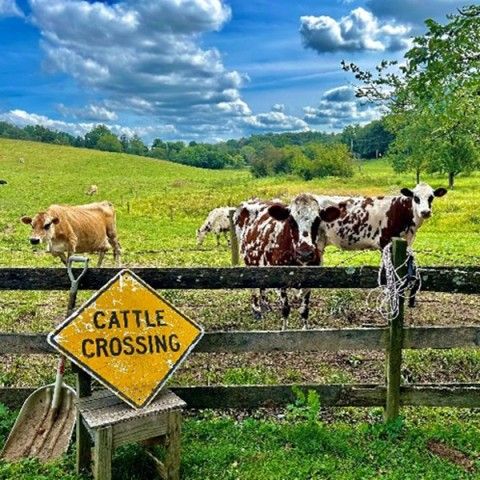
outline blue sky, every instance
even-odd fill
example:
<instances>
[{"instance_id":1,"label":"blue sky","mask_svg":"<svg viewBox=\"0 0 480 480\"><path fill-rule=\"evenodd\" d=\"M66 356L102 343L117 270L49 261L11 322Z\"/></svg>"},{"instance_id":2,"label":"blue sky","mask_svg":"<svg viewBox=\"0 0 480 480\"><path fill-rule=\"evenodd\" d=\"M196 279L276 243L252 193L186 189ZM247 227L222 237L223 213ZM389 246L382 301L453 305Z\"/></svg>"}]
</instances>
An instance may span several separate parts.
<instances>
[{"instance_id":1,"label":"blue sky","mask_svg":"<svg viewBox=\"0 0 480 480\"><path fill-rule=\"evenodd\" d=\"M255 133L312 130L339 131L349 123L365 123L379 116L378 108L355 98L351 76L340 69L340 60L345 59L370 69L384 58L401 60L413 37L423 31L423 20L429 16L443 22L445 15L466 3L458 0L303 0L295 2L288 0L174 0L97 2L82 0L0 0L0 119L22 125L38 123L75 134L83 134L99 123L104 123L117 133L138 134L148 142L154 138L211 141L238 137Z\"/></svg>"}]
</instances>

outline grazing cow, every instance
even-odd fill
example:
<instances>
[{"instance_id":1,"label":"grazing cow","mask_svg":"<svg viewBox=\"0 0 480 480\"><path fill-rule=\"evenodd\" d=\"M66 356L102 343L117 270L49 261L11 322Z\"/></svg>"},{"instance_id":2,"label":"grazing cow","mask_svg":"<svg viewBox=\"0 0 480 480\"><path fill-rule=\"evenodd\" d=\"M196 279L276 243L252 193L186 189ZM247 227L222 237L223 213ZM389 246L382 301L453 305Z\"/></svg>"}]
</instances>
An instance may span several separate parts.
<instances>
[{"instance_id":1,"label":"grazing cow","mask_svg":"<svg viewBox=\"0 0 480 480\"><path fill-rule=\"evenodd\" d=\"M85 193L86 195L91 196L92 196L98 193L98 189L97 185L93 185L93 183Z\"/></svg>"},{"instance_id":2,"label":"grazing cow","mask_svg":"<svg viewBox=\"0 0 480 480\"><path fill-rule=\"evenodd\" d=\"M259 266L320 265L322 260L322 253L318 247L317 238L324 227L324 222L332 222L340 215L340 211L337 207L331 206L321 209L318 203L312 195L301 194L294 199L289 206L276 202L264 202L257 200L245 201L239 206L234 215L234 220L242 256L247 266ZM265 299L263 288L258 297L254 292L252 300L252 309L255 317L260 319L262 312L262 303ZM308 320L310 291L304 290L302 296L302 301L300 312L306 329ZM282 305L283 328L286 328L288 318L290 311L286 289L282 288L280 293Z\"/></svg>"},{"instance_id":3,"label":"grazing cow","mask_svg":"<svg viewBox=\"0 0 480 480\"><path fill-rule=\"evenodd\" d=\"M37 245L43 242L47 244L47 252L59 257L65 265L69 256L75 253L82 253L99 252L98 266L101 266L105 253L109 248L113 247L115 263L120 266L120 245L117 238L114 207L111 203L105 201L77 206L52 205L45 211L37 213L33 218L24 216L20 219L23 223L31 225L33 230L29 240L32 245Z\"/></svg>"},{"instance_id":4,"label":"grazing cow","mask_svg":"<svg viewBox=\"0 0 480 480\"><path fill-rule=\"evenodd\" d=\"M196 231L197 245L202 245L206 235L209 233L215 234L217 245L218 247L220 244L220 238L223 233L228 243L230 242L229 237L230 224L229 219L229 211L233 208L229 207L219 207L210 211L202 226Z\"/></svg>"},{"instance_id":5,"label":"grazing cow","mask_svg":"<svg viewBox=\"0 0 480 480\"><path fill-rule=\"evenodd\" d=\"M337 206L341 211L340 217L333 222L327 223L324 231L326 236L318 238L322 252L326 245L334 245L343 250L359 250L372 249L381 250L392 241L393 237L402 237L411 247L417 231L426 219L430 218L432 214L432 203L435 197L443 197L448 191L444 188L435 189L424 183L420 183L412 190L405 188L401 189L401 195L393 196L365 197L333 197L316 195L315 197L321 206L330 205ZM410 306L414 306L415 301L414 294L418 287L413 288L410 297ZM409 270L413 270L413 265L409 265Z\"/></svg>"}]
</instances>

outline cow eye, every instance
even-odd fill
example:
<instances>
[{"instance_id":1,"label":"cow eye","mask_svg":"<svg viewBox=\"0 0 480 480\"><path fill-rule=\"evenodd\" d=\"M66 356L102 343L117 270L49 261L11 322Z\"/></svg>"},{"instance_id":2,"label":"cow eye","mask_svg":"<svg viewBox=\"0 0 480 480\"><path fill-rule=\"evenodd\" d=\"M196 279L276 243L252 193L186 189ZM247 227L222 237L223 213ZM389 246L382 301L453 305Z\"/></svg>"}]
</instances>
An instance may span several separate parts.
<instances>
[{"instance_id":1,"label":"cow eye","mask_svg":"<svg viewBox=\"0 0 480 480\"><path fill-rule=\"evenodd\" d=\"M428 200L429 203L433 203L432 202L434 198L434 196L430 196Z\"/></svg>"},{"instance_id":2,"label":"cow eye","mask_svg":"<svg viewBox=\"0 0 480 480\"><path fill-rule=\"evenodd\" d=\"M50 228L51 224L52 223L49 223L44 225L44 229L47 230Z\"/></svg>"},{"instance_id":3,"label":"cow eye","mask_svg":"<svg viewBox=\"0 0 480 480\"><path fill-rule=\"evenodd\" d=\"M418 196L414 196L414 199L415 203L419 204L420 202L420 200Z\"/></svg>"}]
</instances>

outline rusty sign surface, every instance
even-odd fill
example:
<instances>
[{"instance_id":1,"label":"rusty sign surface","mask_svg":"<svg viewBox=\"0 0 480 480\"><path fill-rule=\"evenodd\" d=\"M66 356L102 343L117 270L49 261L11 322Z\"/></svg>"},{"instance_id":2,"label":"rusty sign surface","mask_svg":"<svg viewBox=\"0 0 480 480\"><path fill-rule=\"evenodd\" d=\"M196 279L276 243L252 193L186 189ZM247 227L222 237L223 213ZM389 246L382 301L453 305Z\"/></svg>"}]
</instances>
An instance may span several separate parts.
<instances>
[{"instance_id":1,"label":"rusty sign surface","mask_svg":"<svg viewBox=\"0 0 480 480\"><path fill-rule=\"evenodd\" d=\"M48 342L54 347L132 406L139 409L149 403L203 335L202 327L184 315L132 272L128 270L122 270L81 307L57 327L48 337Z\"/></svg>"}]
</instances>

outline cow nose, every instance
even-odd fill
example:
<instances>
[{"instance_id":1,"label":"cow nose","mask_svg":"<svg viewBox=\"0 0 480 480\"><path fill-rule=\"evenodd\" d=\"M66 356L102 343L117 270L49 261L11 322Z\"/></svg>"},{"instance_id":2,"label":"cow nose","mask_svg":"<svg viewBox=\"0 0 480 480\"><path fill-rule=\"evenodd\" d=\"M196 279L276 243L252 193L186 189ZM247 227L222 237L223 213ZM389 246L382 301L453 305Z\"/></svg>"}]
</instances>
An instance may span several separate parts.
<instances>
[{"instance_id":1,"label":"cow nose","mask_svg":"<svg viewBox=\"0 0 480 480\"><path fill-rule=\"evenodd\" d=\"M40 243L40 240L37 238L30 238L30 242L32 245L36 245Z\"/></svg>"},{"instance_id":2,"label":"cow nose","mask_svg":"<svg viewBox=\"0 0 480 480\"><path fill-rule=\"evenodd\" d=\"M427 210L421 212L421 216L424 218L429 218L431 215L431 211Z\"/></svg>"},{"instance_id":3,"label":"cow nose","mask_svg":"<svg viewBox=\"0 0 480 480\"><path fill-rule=\"evenodd\" d=\"M313 260L315 256L313 251L309 250L304 250L306 251L300 251L299 254L299 259L303 262L308 262Z\"/></svg>"}]
</instances>

